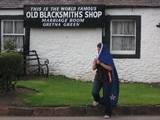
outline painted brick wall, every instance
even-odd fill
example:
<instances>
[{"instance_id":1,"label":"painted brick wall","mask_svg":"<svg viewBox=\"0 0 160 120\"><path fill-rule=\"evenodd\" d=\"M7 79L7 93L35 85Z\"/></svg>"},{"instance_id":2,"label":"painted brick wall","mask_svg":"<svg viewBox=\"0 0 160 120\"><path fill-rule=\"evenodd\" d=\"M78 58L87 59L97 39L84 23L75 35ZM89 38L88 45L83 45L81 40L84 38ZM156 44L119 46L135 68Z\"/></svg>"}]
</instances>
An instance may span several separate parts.
<instances>
[{"instance_id":1,"label":"painted brick wall","mask_svg":"<svg viewBox=\"0 0 160 120\"><path fill-rule=\"evenodd\" d=\"M0 10L0 15L23 15L23 10Z\"/></svg>"},{"instance_id":2,"label":"painted brick wall","mask_svg":"<svg viewBox=\"0 0 160 120\"><path fill-rule=\"evenodd\" d=\"M160 28L157 28L156 26L160 21L160 9L158 8L153 8L155 9L150 8L146 9L138 8L136 9L107 9L106 12L107 15L141 15L141 58L139 59L116 59L115 61L118 71L120 78L126 80L132 81L149 82L160 82Z\"/></svg>"},{"instance_id":3,"label":"painted brick wall","mask_svg":"<svg viewBox=\"0 0 160 120\"><path fill-rule=\"evenodd\" d=\"M79 79L92 80L95 73L91 70L91 60L95 57L96 53L96 49L95 47L98 42L101 41L102 31L101 29L55 29L57 30L49 29L31 29L31 49L36 49L41 57L48 58L50 59L50 68L51 72L57 74L62 74L71 77ZM113 9L107 9L106 12L107 15L141 15L142 22L141 29L141 59L115 59L115 63L117 67L118 72L121 79L130 81L149 82L160 82L160 28L155 27L160 21L160 8L140 8L126 9L128 8L122 9L115 8ZM16 11L1 10L0 15L17 15L23 14L23 11L17 10Z\"/></svg>"},{"instance_id":4,"label":"painted brick wall","mask_svg":"<svg viewBox=\"0 0 160 120\"><path fill-rule=\"evenodd\" d=\"M93 73L91 69L92 60L96 55L96 44L102 40L102 29L100 28L94 29L31 29L31 44L30 48L33 49L37 50L38 54L43 58L48 58L50 62L49 66L51 75L52 74L59 74L78 79L91 80L93 79Z\"/></svg>"}]
</instances>

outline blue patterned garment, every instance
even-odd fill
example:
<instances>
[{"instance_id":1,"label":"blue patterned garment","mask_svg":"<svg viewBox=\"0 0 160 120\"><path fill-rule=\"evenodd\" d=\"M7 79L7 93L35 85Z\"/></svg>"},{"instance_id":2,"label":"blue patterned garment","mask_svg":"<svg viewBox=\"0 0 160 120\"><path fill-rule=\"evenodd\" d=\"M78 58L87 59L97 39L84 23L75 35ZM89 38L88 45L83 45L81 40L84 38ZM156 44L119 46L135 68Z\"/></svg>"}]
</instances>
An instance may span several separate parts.
<instances>
[{"instance_id":1,"label":"blue patterned garment","mask_svg":"<svg viewBox=\"0 0 160 120\"><path fill-rule=\"evenodd\" d=\"M101 44L101 49L99 53L98 58L100 61L101 62L108 65L112 66L112 76L111 91L110 98L112 107L116 107L118 102L119 92L119 80L116 68L114 64L114 62L112 56L109 51L107 47L107 46L102 43Z\"/></svg>"}]
</instances>

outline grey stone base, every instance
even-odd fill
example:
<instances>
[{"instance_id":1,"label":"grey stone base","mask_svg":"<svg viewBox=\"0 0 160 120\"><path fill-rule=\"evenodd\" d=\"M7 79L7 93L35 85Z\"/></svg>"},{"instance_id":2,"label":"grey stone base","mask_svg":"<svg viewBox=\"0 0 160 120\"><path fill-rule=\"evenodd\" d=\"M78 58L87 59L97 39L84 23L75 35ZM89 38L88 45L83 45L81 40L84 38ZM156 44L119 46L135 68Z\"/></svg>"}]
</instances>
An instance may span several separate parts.
<instances>
[{"instance_id":1,"label":"grey stone base","mask_svg":"<svg viewBox=\"0 0 160 120\"><path fill-rule=\"evenodd\" d=\"M67 106L69 107L0 107L0 116L99 116L104 115L103 109L104 108L100 106L98 107L87 106L77 107L71 107ZM160 106L156 105L158 106L120 106L114 109L113 111L113 115L160 115Z\"/></svg>"}]
</instances>

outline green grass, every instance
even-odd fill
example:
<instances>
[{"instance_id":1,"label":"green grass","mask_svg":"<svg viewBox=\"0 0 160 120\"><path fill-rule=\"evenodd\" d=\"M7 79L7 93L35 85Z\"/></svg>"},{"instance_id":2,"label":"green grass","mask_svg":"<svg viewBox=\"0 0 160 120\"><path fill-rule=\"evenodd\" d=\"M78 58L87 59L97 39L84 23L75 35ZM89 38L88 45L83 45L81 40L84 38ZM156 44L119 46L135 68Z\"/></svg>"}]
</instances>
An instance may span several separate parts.
<instances>
[{"instance_id":1,"label":"green grass","mask_svg":"<svg viewBox=\"0 0 160 120\"><path fill-rule=\"evenodd\" d=\"M150 84L136 83L131 83L127 84L121 84L120 89L120 105L160 105L160 87L156 86L148 85Z\"/></svg>"},{"instance_id":2,"label":"green grass","mask_svg":"<svg viewBox=\"0 0 160 120\"><path fill-rule=\"evenodd\" d=\"M25 81L19 81L16 85L26 87L38 90L40 92L26 94L20 95L26 105L31 106L63 106L65 105L78 106L91 104L92 100L93 100L91 95L92 83L90 82L84 82L78 81L64 77L65 76L51 76L47 79L38 80L34 79ZM151 86L151 85L139 83L129 83L127 84L121 84L120 89L120 95L119 104L122 105L155 105L159 104L160 106L160 88Z\"/></svg>"}]
</instances>

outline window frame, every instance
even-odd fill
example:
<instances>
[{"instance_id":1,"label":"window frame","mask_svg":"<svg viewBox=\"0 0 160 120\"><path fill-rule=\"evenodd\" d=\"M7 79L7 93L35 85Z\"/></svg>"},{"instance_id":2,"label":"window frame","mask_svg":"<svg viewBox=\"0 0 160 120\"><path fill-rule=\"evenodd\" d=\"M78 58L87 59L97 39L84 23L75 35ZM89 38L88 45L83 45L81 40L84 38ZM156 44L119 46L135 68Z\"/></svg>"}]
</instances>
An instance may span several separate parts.
<instances>
[{"instance_id":1,"label":"window frame","mask_svg":"<svg viewBox=\"0 0 160 120\"><path fill-rule=\"evenodd\" d=\"M125 19L121 20L123 19L117 19L115 20L111 20L110 25L111 23L110 30L111 31L110 38L110 50L112 54L123 54L121 55L126 54L135 54L135 51L137 50L131 50L133 51L129 50L112 50L112 41L113 43L112 37L134 37L135 39L135 44L136 44L136 21L134 20L129 19L123 20ZM119 34L113 34L112 31L113 30L112 27L114 21L124 21L122 22L128 21L126 22L130 21L134 21L135 26L134 27L134 32L135 34L133 35Z\"/></svg>"},{"instance_id":2,"label":"window frame","mask_svg":"<svg viewBox=\"0 0 160 120\"><path fill-rule=\"evenodd\" d=\"M1 43L2 39L2 35L1 34L2 34L1 27L2 27L1 22L3 20L24 20L24 16L22 15L0 15L0 52L2 51L2 47ZM23 31L25 32L24 35L25 33L24 40L25 43L26 31L27 30ZM23 50L25 50L25 44L24 42L23 44ZM25 29L25 27L23 28Z\"/></svg>"},{"instance_id":3,"label":"window frame","mask_svg":"<svg viewBox=\"0 0 160 120\"><path fill-rule=\"evenodd\" d=\"M112 25L111 21L118 20L123 20L123 21L127 20L125 21L129 20L133 20L137 23L134 24L136 24L135 26L136 30L135 28L136 42L135 40L136 44L136 50L133 51L135 51L134 53L130 51L121 51L118 53L113 52L113 54L112 52L113 58L135 58L139 59L140 58L140 54L141 40L141 16L133 15L134 16L130 15L117 15L109 16L110 15L106 16L105 29L105 34L106 32L105 38L104 43L106 43L109 48L110 52L111 50L111 38L112 33L111 29Z\"/></svg>"},{"instance_id":4,"label":"window frame","mask_svg":"<svg viewBox=\"0 0 160 120\"><path fill-rule=\"evenodd\" d=\"M24 20L22 19L5 19L1 20L1 32L0 30L1 34L1 45L0 43L1 47L0 47L3 52L4 48L4 36L19 36L23 37L24 40L25 32L25 28L23 28L23 33L15 33L15 22L18 21L23 21L24 23ZM4 22L6 21L12 21L13 23L13 33L4 33L3 29L4 31ZM24 41L23 39L23 43L24 45ZM23 46L22 49L24 49Z\"/></svg>"}]
</instances>

